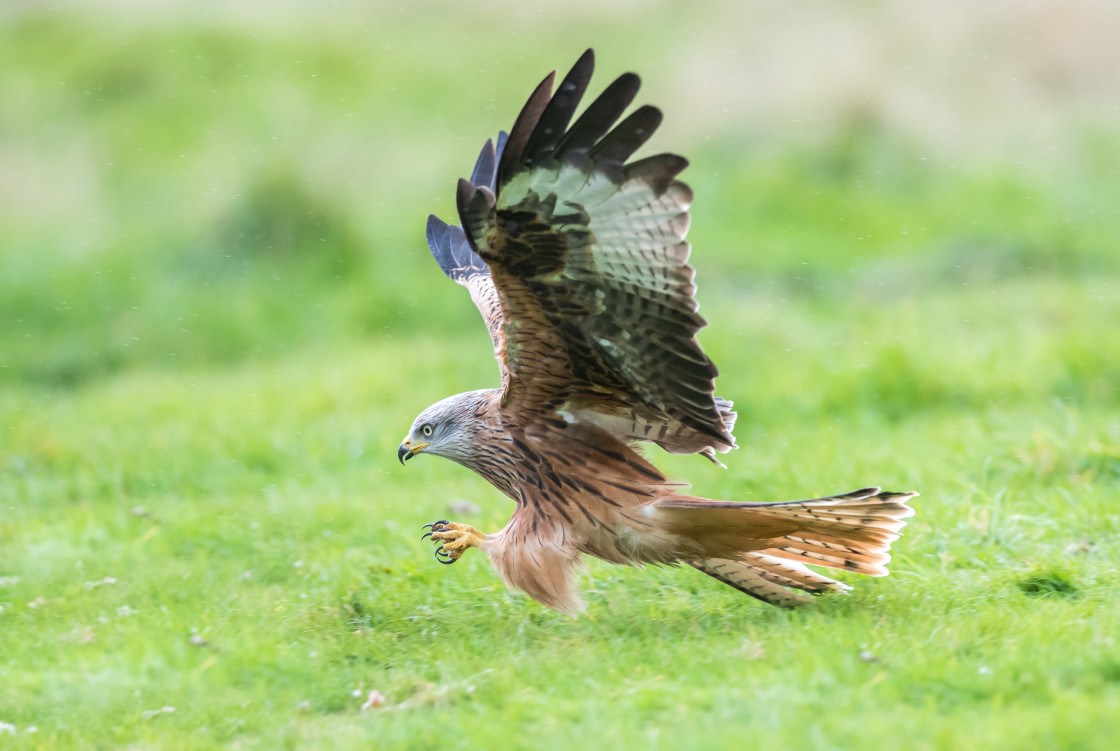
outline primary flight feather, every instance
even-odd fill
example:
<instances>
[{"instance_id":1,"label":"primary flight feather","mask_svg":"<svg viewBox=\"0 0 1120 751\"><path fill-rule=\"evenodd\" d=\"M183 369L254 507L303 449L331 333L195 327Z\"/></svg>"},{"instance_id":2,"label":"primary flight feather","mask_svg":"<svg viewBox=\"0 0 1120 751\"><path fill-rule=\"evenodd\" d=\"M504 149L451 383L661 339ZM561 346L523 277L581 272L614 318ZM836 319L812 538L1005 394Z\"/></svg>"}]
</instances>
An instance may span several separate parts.
<instances>
[{"instance_id":1,"label":"primary flight feather","mask_svg":"<svg viewBox=\"0 0 1120 751\"><path fill-rule=\"evenodd\" d=\"M718 463L717 454L734 449L732 403L713 394L717 369L694 338L705 322L698 314L686 235L693 192L675 177L688 165L681 156L662 154L630 161L662 121L659 109L643 105L618 122L640 88L636 74L621 75L578 116L574 117L595 67L592 50L585 52L553 93L554 73L536 88L509 132L484 145L470 178L459 180L456 199L461 227L429 217L426 236L433 255L449 278L468 288L490 331L503 387L457 394L428 407L416 419L397 453L402 462L421 452L443 455L477 472L516 502L517 508L504 530L486 535L469 526L442 521L428 525L440 561L454 563L470 546L483 549L506 584L559 611L574 615L584 609L574 584L574 568L583 553L627 565L684 563L763 601L789 607L807 599L790 589L818 593L847 587L804 566L808 564L885 576L889 548L913 511L905 503L917 493L882 492L878 487L810 501L754 503L715 501L683 494L684 485L667 478L633 449L646 441L678 454L699 453Z\"/></svg>"}]
</instances>

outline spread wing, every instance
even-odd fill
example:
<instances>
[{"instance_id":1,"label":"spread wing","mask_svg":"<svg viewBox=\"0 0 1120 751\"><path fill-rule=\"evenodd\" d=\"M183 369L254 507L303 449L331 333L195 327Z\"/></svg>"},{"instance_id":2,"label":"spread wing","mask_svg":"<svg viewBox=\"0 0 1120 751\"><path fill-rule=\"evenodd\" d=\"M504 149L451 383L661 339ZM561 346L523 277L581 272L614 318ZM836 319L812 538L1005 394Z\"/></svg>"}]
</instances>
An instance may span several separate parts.
<instances>
[{"instance_id":1,"label":"spread wing","mask_svg":"<svg viewBox=\"0 0 1120 751\"><path fill-rule=\"evenodd\" d=\"M553 73L532 93L499 153L484 149L472 179L459 181L457 202L463 229L436 225L449 239L432 244L449 247L459 270L449 275L469 287L490 327L505 386L503 409L529 414L563 413L571 420L591 422L623 439L652 441L673 452L713 454L734 448L732 404L713 395L717 369L694 338L705 322L696 312L692 268L687 265L690 188L674 178L688 164L684 158L667 153L627 162L660 124L661 112L645 105L614 125L636 95L640 82L633 73L620 76L568 127L591 77L595 59L588 49L550 97ZM492 313L495 299L501 315Z\"/></svg>"}]
</instances>

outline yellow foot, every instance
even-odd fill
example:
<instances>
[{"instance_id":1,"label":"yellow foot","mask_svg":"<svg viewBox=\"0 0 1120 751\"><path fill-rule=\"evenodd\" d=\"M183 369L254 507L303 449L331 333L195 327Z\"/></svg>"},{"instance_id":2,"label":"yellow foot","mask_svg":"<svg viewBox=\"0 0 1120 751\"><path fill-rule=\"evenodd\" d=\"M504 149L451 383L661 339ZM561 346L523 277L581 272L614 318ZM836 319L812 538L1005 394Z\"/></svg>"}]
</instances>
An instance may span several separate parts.
<instances>
[{"instance_id":1,"label":"yellow foot","mask_svg":"<svg viewBox=\"0 0 1120 751\"><path fill-rule=\"evenodd\" d=\"M438 521L422 526L431 529L420 539L430 538L441 543L436 549L435 554L438 561L445 564L451 564L458 560L467 549L473 547L480 547L484 540L485 535L469 525L453 523L446 521Z\"/></svg>"}]
</instances>

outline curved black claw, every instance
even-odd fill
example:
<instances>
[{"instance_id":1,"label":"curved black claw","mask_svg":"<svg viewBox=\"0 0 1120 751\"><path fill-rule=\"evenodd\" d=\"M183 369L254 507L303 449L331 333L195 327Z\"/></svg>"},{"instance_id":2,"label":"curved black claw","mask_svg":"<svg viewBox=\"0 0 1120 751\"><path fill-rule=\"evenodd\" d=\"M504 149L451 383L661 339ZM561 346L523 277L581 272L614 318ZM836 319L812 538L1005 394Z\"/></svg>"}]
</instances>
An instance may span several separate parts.
<instances>
[{"instance_id":1,"label":"curved black claw","mask_svg":"<svg viewBox=\"0 0 1120 751\"><path fill-rule=\"evenodd\" d=\"M421 537L421 541L422 541L428 538L434 533L441 530L437 528L448 523L446 520L441 520L435 522L429 523L422 526L421 529L428 529L430 530Z\"/></svg>"},{"instance_id":2,"label":"curved black claw","mask_svg":"<svg viewBox=\"0 0 1120 751\"><path fill-rule=\"evenodd\" d=\"M434 522L426 524L420 528L429 530L421 538L422 541L432 537L434 533L447 531L448 521L444 520ZM433 543L440 543L435 551L435 557L438 562L447 565L453 564L458 558L452 558L450 554L444 550L443 544L438 540L433 539Z\"/></svg>"}]
</instances>

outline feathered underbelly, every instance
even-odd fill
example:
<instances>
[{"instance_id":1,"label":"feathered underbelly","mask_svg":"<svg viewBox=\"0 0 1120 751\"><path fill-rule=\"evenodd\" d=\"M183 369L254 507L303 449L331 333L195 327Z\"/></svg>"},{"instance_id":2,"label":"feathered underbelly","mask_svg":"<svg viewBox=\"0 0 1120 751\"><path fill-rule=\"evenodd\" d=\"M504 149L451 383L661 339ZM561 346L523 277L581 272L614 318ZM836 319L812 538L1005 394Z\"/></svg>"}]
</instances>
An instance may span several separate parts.
<instances>
[{"instance_id":1,"label":"feathered underbelly","mask_svg":"<svg viewBox=\"0 0 1120 751\"><path fill-rule=\"evenodd\" d=\"M573 525L573 537L580 552L614 563L623 565L648 564L666 564L679 560L682 550L687 544L687 538L666 530L658 523L650 498L643 498L629 507L605 509L595 516L595 523Z\"/></svg>"}]
</instances>

